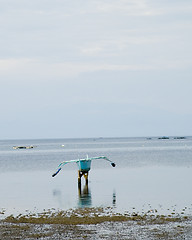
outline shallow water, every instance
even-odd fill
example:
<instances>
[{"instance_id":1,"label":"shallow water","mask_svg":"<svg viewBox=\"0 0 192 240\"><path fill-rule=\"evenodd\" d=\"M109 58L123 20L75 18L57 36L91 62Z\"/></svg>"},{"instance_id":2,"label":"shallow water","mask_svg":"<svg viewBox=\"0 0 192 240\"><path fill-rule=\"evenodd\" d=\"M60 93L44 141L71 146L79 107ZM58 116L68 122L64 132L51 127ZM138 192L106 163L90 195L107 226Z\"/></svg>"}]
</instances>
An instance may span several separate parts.
<instances>
[{"instance_id":1,"label":"shallow water","mask_svg":"<svg viewBox=\"0 0 192 240\"><path fill-rule=\"evenodd\" d=\"M0 141L0 187L1 191L0 206L1 211L5 210L6 215L12 214L25 213L28 211L36 212L45 209L65 209L80 207L113 207L115 211L126 212L126 211L143 213L147 211L165 214L172 214L176 213L191 214L192 202L192 193L190 190L190 186L192 179L192 138L188 137L185 139L175 139L161 140L157 138L148 139L144 138L74 139L64 139L4 141ZM92 166L89 176L88 188L82 180L81 192L78 188L77 181L77 167L75 163L64 166L62 171L54 178L50 177L61 161L81 158L85 158L87 154L91 157L100 156L106 156L116 163L116 168L112 168L108 162L101 160L92 161ZM31 149L13 149L12 146L21 146L33 145L37 147Z\"/></svg>"}]
</instances>

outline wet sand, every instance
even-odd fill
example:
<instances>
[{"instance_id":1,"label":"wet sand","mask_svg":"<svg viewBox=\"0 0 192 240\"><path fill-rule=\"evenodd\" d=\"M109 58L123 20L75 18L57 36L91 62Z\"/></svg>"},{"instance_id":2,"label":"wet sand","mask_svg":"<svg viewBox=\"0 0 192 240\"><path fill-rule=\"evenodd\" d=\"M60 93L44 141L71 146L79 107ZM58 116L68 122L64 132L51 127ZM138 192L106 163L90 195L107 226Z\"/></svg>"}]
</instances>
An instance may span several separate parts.
<instances>
[{"instance_id":1,"label":"wet sand","mask_svg":"<svg viewBox=\"0 0 192 240\"><path fill-rule=\"evenodd\" d=\"M77 239L81 240L82 239L106 239L139 240L143 239L144 240L168 239L171 240L188 240L192 239L192 221L188 221L183 223L179 221L180 222L161 224L145 224L138 222L126 222L107 222L98 224L84 225L64 225L52 224L54 225L46 224L18 224L0 223L0 238L5 240L16 239L68 239L72 240Z\"/></svg>"}]
</instances>

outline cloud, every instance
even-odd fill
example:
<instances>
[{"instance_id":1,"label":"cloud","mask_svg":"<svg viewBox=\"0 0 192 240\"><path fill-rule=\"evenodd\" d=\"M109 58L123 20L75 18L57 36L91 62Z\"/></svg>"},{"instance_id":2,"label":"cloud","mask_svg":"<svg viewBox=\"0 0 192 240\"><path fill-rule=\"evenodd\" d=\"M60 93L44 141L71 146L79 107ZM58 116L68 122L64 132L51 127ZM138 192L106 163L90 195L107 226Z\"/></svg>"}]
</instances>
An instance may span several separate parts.
<instances>
[{"instance_id":1,"label":"cloud","mask_svg":"<svg viewBox=\"0 0 192 240\"><path fill-rule=\"evenodd\" d=\"M109 37L108 39L102 40L95 42L94 41L86 44L84 44L83 48L81 45L80 51L82 55L87 56L93 56L91 57L98 56L116 56L121 54L122 55L129 53L130 53L130 50L129 50L131 46L139 46L139 45L143 47L145 46L147 47L156 44L164 44L169 42L173 39L169 36L152 36L154 35L138 36L138 34L139 30L136 31L126 31L122 34L117 36Z\"/></svg>"},{"instance_id":2,"label":"cloud","mask_svg":"<svg viewBox=\"0 0 192 240\"><path fill-rule=\"evenodd\" d=\"M14 14L27 15L36 14L36 16L41 15L47 15L51 16L52 15L67 16L84 15L88 15L96 13L107 14L117 14L121 13L125 14L129 16L153 16L161 14L164 12L163 8L158 8L152 7L151 1L143 0L110 0L112 1L106 0L79 0L69 1L55 0L54 2L51 0L40 0L36 1L22 0L13 1L15 0L4 0L1 6L1 13L10 13Z\"/></svg>"},{"instance_id":3,"label":"cloud","mask_svg":"<svg viewBox=\"0 0 192 240\"><path fill-rule=\"evenodd\" d=\"M158 9L152 8L148 3L148 1L142 0L121 0L117 1L106 1L98 2L97 5L97 10L101 12L108 13L117 12L115 13L121 12L129 16L151 16L158 15L162 14L163 11Z\"/></svg>"},{"instance_id":4,"label":"cloud","mask_svg":"<svg viewBox=\"0 0 192 240\"><path fill-rule=\"evenodd\" d=\"M75 78L79 77L83 74L96 72L107 71L113 74L114 71L150 71L174 69L184 69L191 66L191 62L184 62L176 61L159 62L157 61L150 64L119 64L101 63L79 62L68 62L54 63L32 59L7 59L5 60L0 60L0 70L1 82L4 81L47 81L55 79L55 81L59 79L66 80L70 80L70 78Z\"/></svg>"}]
</instances>

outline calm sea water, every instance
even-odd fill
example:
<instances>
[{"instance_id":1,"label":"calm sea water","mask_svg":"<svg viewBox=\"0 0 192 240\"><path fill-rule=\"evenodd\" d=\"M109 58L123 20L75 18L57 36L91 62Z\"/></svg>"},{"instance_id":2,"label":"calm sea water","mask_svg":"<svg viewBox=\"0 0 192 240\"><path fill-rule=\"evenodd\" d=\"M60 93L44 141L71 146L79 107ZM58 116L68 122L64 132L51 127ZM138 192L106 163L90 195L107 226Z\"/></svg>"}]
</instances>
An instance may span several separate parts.
<instances>
[{"instance_id":1,"label":"calm sea water","mask_svg":"<svg viewBox=\"0 0 192 240\"><path fill-rule=\"evenodd\" d=\"M135 211L140 213L155 210L162 213L178 212L192 214L192 193L191 189L192 175L192 137L186 137L186 139L130 138L107 138L85 139L56 139L34 140L12 140L0 141L0 188L1 192L0 205L0 211L5 211L5 215L12 214L24 213L28 211L34 212L41 211L48 209L65 209L83 207L111 207L118 211ZM91 171L89 173L89 182L88 188L82 180L81 192L77 184L78 169L75 163L68 164L64 166L62 171L54 178L50 176L56 171L57 167L61 161L84 158L88 155L89 157L106 156L117 164L113 169L108 162L101 160L92 161ZM32 149L13 149L13 146L28 146L30 145L36 146Z\"/></svg>"}]
</instances>

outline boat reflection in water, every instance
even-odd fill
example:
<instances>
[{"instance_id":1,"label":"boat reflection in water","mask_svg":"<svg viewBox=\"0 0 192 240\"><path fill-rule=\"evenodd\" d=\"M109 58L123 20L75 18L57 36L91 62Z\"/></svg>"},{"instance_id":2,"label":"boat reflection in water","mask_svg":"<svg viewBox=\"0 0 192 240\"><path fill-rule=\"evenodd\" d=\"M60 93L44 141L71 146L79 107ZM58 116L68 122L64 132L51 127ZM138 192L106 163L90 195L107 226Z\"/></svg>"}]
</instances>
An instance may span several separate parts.
<instances>
[{"instance_id":1,"label":"boat reflection in water","mask_svg":"<svg viewBox=\"0 0 192 240\"><path fill-rule=\"evenodd\" d=\"M112 203L113 207L116 207L116 193L117 192L113 191Z\"/></svg>"},{"instance_id":2,"label":"boat reflection in water","mask_svg":"<svg viewBox=\"0 0 192 240\"><path fill-rule=\"evenodd\" d=\"M66 197L64 197L66 193L64 194L61 190L57 189L56 188L53 192L53 195L60 209L65 209L68 204L69 200L72 205L69 206L69 208L75 206L80 208L93 207L91 190L87 183L85 181L85 184L79 185L78 186L78 194L75 196L78 198L74 199L74 201L75 202L71 203L71 195L70 198L66 200ZM110 207L116 208L116 192L115 189L111 195L110 193L111 197L111 205L110 203L107 207L112 206Z\"/></svg>"},{"instance_id":3,"label":"boat reflection in water","mask_svg":"<svg viewBox=\"0 0 192 240\"><path fill-rule=\"evenodd\" d=\"M85 184L83 187L83 189L79 184L78 187L78 191L79 197L78 206L83 208L84 207L91 207L92 205L92 198L90 190L88 186L88 184Z\"/></svg>"},{"instance_id":4,"label":"boat reflection in water","mask_svg":"<svg viewBox=\"0 0 192 240\"><path fill-rule=\"evenodd\" d=\"M88 186L88 182L85 182L85 184L82 189L82 186L78 184L78 194L79 196L78 207L84 208L87 207L92 207L92 197L90 189ZM112 196L112 207L115 208L116 206L116 192L114 189Z\"/></svg>"}]
</instances>

